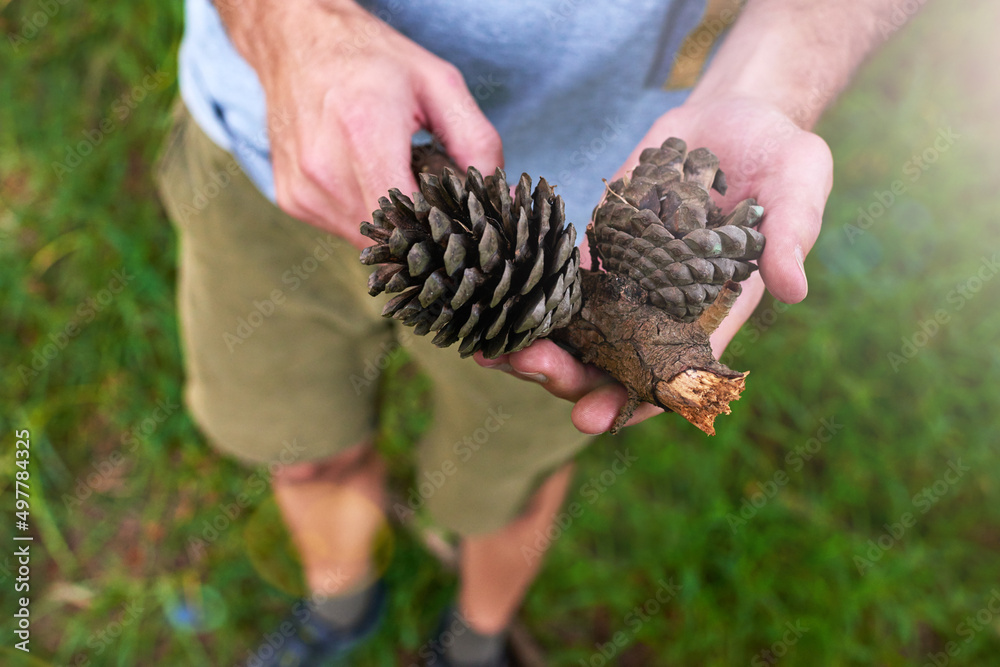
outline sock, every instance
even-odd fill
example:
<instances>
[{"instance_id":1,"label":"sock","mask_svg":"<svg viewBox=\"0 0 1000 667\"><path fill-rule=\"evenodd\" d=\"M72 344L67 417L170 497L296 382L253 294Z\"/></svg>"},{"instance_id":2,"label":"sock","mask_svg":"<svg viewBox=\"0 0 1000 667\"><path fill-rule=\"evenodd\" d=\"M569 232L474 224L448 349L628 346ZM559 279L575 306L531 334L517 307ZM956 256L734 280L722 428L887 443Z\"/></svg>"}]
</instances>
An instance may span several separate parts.
<instances>
[{"instance_id":1,"label":"sock","mask_svg":"<svg viewBox=\"0 0 1000 667\"><path fill-rule=\"evenodd\" d=\"M326 597L315 596L310 604L311 608L323 619L338 630L347 630L356 626L373 603L377 584L374 582L359 590L345 595Z\"/></svg>"},{"instance_id":2,"label":"sock","mask_svg":"<svg viewBox=\"0 0 1000 667\"><path fill-rule=\"evenodd\" d=\"M506 644L506 630L490 635L481 634L473 629L457 607L451 610L447 616L441 640L445 640L444 633L450 634L449 641L442 641L442 645L446 646L445 651L446 658L457 667L503 664L504 653Z\"/></svg>"}]
</instances>

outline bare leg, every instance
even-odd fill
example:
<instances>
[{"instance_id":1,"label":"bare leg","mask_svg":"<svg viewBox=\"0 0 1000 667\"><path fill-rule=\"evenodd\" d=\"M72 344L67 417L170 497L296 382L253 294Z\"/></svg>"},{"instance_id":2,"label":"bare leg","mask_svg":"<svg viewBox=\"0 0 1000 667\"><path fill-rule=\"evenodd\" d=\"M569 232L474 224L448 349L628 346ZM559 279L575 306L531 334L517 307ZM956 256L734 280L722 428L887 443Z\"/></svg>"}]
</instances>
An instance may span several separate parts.
<instances>
[{"instance_id":1,"label":"bare leg","mask_svg":"<svg viewBox=\"0 0 1000 667\"><path fill-rule=\"evenodd\" d=\"M549 477L538 490L523 515L497 532L468 538L463 541L460 560L461 587L459 594L459 605L461 612L475 631L488 635L498 633L507 627L520 605L529 586L536 576L541 564L541 558L526 558L521 548L527 545L534 553L539 530L544 535L552 523L561 506L572 477L573 465L568 464Z\"/></svg>"},{"instance_id":2,"label":"bare leg","mask_svg":"<svg viewBox=\"0 0 1000 667\"><path fill-rule=\"evenodd\" d=\"M368 584L376 577L371 557L373 538L386 521L384 511L386 496L384 486L385 464L366 443L354 447L327 461L289 466L276 475L273 484L277 501L302 560L306 581L312 594L341 595ZM526 558L522 550L525 545L535 552L538 532L545 534L559 510L572 477L573 466L569 464L550 476L537 491L524 514L497 532L466 538L461 548L459 608L474 630L483 634L496 634L508 626L541 565L541 558Z\"/></svg>"},{"instance_id":3,"label":"bare leg","mask_svg":"<svg viewBox=\"0 0 1000 667\"><path fill-rule=\"evenodd\" d=\"M311 593L326 596L342 595L372 582L379 575L374 570L371 556L374 538L386 522L385 512L384 462L368 443L360 443L326 461L298 464L286 467L274 477L273 484L276 500L302 560L306 582Z\"/></svg>"}]
</instances>

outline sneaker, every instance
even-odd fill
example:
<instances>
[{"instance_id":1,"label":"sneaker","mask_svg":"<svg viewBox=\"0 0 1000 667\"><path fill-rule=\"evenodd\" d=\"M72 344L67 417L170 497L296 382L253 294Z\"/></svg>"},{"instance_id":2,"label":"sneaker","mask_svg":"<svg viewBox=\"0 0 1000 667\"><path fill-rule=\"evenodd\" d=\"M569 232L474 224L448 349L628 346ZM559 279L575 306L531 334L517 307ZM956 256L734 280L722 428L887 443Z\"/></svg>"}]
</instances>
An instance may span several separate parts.
<instances>
[{"instance_id":1,"label":"sneaker","mask_svg":"<svg viewBox=\"0 0 1000 667\"><path fill-rule=\"evenodd\" d=\"M268 657L258 656L259 661L253 661L253 667L317 667L342 658L374 634L379 627L387 606L387 595L385 583L380 580L376 585L371 605L355 627L344 630L333 627L316 613L309 614L304 620L290 614L281 625L289 624L294 627L292 635Z\"/></svg>"},{"instance_id":2,"label":"sneaker","mask_svg":"<svg viewBox=\"0 0 1000 667\"><path fill-rule=\"evenodd\" d=\"M457 667L445 656L446 644L450 645L451 641L444 641L446 633L450 632L447 626L452 617L452 609L448 608L441 615L438 623L438 627L428 645L430 649L430 655L426 656L423 663L425 667ZM496 660L470 665L467 667L517 667L517 662L512 659L509 639L508 644L505 648L503 654Z\"/></svg>"}]
</instances>

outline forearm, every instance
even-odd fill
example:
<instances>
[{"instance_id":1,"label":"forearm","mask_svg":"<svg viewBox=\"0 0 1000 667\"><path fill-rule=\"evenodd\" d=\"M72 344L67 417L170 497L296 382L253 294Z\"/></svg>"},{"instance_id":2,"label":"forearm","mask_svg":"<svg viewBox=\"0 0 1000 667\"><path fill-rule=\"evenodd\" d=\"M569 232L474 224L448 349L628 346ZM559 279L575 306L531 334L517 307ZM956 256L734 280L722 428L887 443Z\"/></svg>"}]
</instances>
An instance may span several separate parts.
<instances>
[{"instance_id":1,"label":"forearm","mask_svg":"<svg viewBox=\"0 0 1000 667\"><path fill-rule=\"evenodd\" d=\"M848 83L854 71L867 55L887 37L890 27L894 30L903 15L896 0L839 0L832 2L817 0L750 0L742 14L689 99L695 103L722 95L753 97L773 104L802 128L810 129L825 108Z\"/></svg>"},{"instance_id":2,"label":"forearm","mask_svg":"<svg viewBox=\"0 0 1000 667\"><path fill-rule=\"evenodd\" d=\"M338 22L346 31L350 19L369 15L353 0L212 0L233 44L240 53L258 72L277 56L288 55L287 51L297 51L299 47L307 47L311 45L301 43L303 21L314 20L319 15L332 22L333 35L341 34L337 27ZM284 28L291 39L275 39Z\"/></svg>"}]
</instances>

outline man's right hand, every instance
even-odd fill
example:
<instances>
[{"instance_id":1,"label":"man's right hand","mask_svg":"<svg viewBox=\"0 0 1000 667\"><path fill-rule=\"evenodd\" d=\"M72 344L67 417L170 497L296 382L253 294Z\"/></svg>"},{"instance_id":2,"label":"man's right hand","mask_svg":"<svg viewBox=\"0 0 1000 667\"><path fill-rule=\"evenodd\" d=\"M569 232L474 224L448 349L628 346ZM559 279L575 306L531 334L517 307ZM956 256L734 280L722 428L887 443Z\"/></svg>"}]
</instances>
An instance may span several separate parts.
<instances>
[{"instance_id":1,"label":"man's right hand","mask_svg":"<svg viewBox=\"0 0 1000 667\"><path fill-rule=\"evenodd\" d=\"M269 118L283 118L282 125L269 127L277 204L290 215L342 237L361 249L371 243L358 233L359 222L369 219L379 197L395 186L407 194L417 189L410 167L412 134L423 127L436 136L462 170L473 164L486 174L503 163L500 136L481 112L458 69L409 40L350 0L250 0L236 4L218 0L217 6L234 45L257 72L265 92Z\"/></svg>"}]
</instances>

